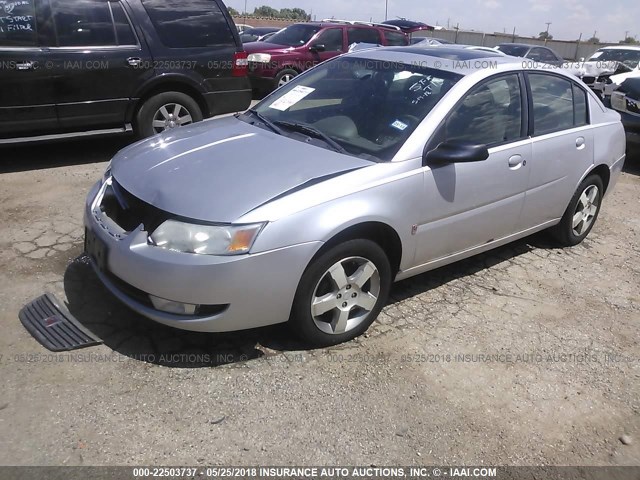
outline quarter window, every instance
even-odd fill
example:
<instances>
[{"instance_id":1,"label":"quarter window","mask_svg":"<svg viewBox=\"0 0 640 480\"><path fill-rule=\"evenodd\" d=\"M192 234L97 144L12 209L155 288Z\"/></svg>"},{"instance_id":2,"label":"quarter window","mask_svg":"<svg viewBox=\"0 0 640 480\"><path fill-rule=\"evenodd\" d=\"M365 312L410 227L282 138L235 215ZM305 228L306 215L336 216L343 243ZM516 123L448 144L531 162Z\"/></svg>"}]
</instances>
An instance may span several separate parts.
<instances>
[{"instance_id":1,"label":"quarter window","mask_svg":"<svg viewBox=\"0 0 640 480\"><path fill-rule=\"evenodd\" d=\"M348 28L348 45L351 45L355 43L381 44L380 34L377 29L369 28Z\"/></svg>"},{"instance_id":2,"label":"quarter window","mask_svg":"<svg viewBox=\"0 0 640 480\"><path fill-rule=\"evenodd\" d=\"M574 124L576 127L583 126L588 124L587 97L586 92L575 84L572 85L573 90L574 110Z\"/></svg>"},{"instance_id":3,"label":"quarter window","mask_svg":"<svg viewBox=\"0 0 640 480\"><path fill-rule=\"evenodd\" d=\"M388 46L403 46L408 45L408 41L407 37L403 33L390 31L385 31L384 34L385 39Z\"/></svg>"},{"instance_id":4,"label":"quarter window","mask_svg":"<svg viewBox=\"0 0 640 480\"><path fill-rule=\"evenodd\" d=\"M476 144L494 145L517 140L522 138L522 106L520 82L517 75L509 75L493 79L475 88L458 104L445 123L445 141L457 141Z\"/></svg>"},{"instance_id":5,"label":"quarter window","mask_svg":"<svg viewBox=\"0 0 640 480\"><path fill-rule=\"evenodd\" d=\"M573 83L567 79L545 74L529 74L533 106L534 124L534 135L542 135L587 124L586 101L586 96L580 90L574 91ZM577 93L576 103L574 105L574 97Z\"/></svg>"},{"instance_id":6,"label":"quarter window","mask_svg":"<svg viewBox=\"0 0 640 480\"><path fill-rule=\"evenodd\" d=\"M205 47L223 45L235 44L235 39L224 15L215 0L143 0L143 4L162 41L167 46L173 48Z\"/></svg>"},{"instance_id":7,"label":"quarter window","mask_svg":"<svg viewBox=\"0 0 640 480\"><path fill-rule=\"evenodd\" d=\"M37 38L35 8L33 4L33 0L27 0L16 2L8 2L0 1L0 47L33 46L37 46Z\"/></svg>"}]
</instances>

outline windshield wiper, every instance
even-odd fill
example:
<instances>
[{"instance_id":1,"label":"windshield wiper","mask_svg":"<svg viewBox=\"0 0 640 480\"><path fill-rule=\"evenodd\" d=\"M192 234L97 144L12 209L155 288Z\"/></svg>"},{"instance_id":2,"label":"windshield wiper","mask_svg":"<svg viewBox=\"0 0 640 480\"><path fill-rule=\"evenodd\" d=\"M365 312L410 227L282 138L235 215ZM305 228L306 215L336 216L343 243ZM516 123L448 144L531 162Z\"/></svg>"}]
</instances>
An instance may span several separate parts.
<instances>
[{"instance_id":1,"label":"windshield wiper","mask_svg":"<svg viewBox=\"0 0 640 480\"><path fill-rule=\"evenodd\" d=\"M265 125L277 134L282 135L283 135L283 133L281 129L277 126L270 120L265 117L256 110L252 108L253 109L249 109L244 113L249 113L254 115L257 118Z\"/></svg>"},{"instance_id":2,"label":"windshield wiper","mask_svg":"<svg viewBox=\"0 0 640 480\"><path fill-rule=\"evenodd\" d=\"M334 140L318 129L312 126L307 124L283 121L274 121L276 125L282 126L291 130L299 132L322 140L330 146L337 152L344 154L349 154L346 150Z\"/></svg>"}]
</instances>

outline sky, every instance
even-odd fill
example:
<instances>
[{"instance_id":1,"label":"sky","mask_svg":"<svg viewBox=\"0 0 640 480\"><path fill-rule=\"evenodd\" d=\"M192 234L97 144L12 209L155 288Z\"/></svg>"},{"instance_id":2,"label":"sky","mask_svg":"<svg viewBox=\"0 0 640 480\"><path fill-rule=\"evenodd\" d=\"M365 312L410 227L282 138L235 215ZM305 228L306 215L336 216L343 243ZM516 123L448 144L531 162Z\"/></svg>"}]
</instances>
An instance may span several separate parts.
<instances>
[{"instance_id":1,"label":"sky","mask_svg":"<svg viewBox=\"0 0 640 480\"><path fill-rule=\"evenodd\" d=\"M557 40L577 40L581 32L584 39L589 39L596 32L601 41L617 42L623 39L626 32L640 40L640 0L566 0L562 1L544 0L450 0L425 2L413 0L388 0L388 19L402 17L427 23L453 27L459 23L461 29L483 31L488 33L505 31L512 34L514 26L518 35L536 36L547 28L546 22L551 22L549 32ZM258 6L267 5L277 9L299 7L310 13L318 20L330 18L383 21L385 16L385 0L323 0L319 2L314 0L247 0L247 11L251 12ZM225 0L226 4L240 12L244 11L244 0Z\"/></svg>"}]
</instances>

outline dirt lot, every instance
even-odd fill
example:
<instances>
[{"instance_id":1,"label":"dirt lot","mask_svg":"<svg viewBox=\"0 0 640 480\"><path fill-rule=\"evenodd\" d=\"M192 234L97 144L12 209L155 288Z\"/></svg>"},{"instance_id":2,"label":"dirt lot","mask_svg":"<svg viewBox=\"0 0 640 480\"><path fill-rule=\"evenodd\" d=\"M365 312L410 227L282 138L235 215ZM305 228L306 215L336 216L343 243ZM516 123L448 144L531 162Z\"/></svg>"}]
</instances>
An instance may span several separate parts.
<instances>
[{"instance_id":1,"label":"dirt lot","mask_svg":"<svg viewBox=\"0 0 640 480\"><path fill-rule=\"evenodd\" d=\"M633 154L615 191L609 196L594 231L583 245L567 250L557 249L542 235L395 285L391 301L367 337L333 349L309 351L301 348L283 326L224 335L182 333L151 323L124 308L103 289L82 257L82 203L88 189L101 174L109 157L125 143L111 139L0 150L0 385L0 465L138 465L145 464L308 465L471 464L508 465L640 465L640 290L640 155ZM24 329L17 318L21 306L46 291L55 293L81 322L104 339L105 344L76 352L74 357L49 355ZM619 440L627 434L630 446Z\"/></svg>"}]
</instances>

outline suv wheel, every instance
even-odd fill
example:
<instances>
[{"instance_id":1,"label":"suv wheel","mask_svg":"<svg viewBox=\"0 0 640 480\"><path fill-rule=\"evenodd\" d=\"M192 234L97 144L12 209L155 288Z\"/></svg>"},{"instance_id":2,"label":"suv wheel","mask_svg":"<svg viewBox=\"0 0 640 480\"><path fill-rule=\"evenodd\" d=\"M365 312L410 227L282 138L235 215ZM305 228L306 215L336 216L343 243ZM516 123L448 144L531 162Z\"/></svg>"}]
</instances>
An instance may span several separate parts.
<instances>
[{"instance_id":1,"label":"suv wheel","mask_svg":"<svg viewBox=\"0 0 640 480\"><path fill-rule=\"evenodd\" d=\"M387 256L379 245L369 240L359 239L345 242L331 249L316 259L307 269L301 279L294 301L290 322L292 327L303 340L315 346L325 346L338 344L352 339L364 333L376 318L386 303L392 280L391 269Z\"/></svg>"},{"instance_id":2,"label":"suv wheel","mask_svg":"<svg viewBox=\"0 0 640 480\"><path fill-rule=\"evenodd\" d=\"M176 127L187 125L202 120L203 116L200 108L197 103L192 97L180 92L165 92L153 96L146 100L140 108L136 118L136 127L138 135L142 138L154 135Z\"/></svg>"},{"instance_id":3,"label":"suv wheel","mask_svg":"<svg viewBox=\"0 0 640 480\"><path fill-rule=\"evenodd\" d=\"M291 69L287 69L278 73L276 77L274 82L275 84L275 88L278 88L288 83L299 74L296 71Z\"/></svg>"}]
</instances>

